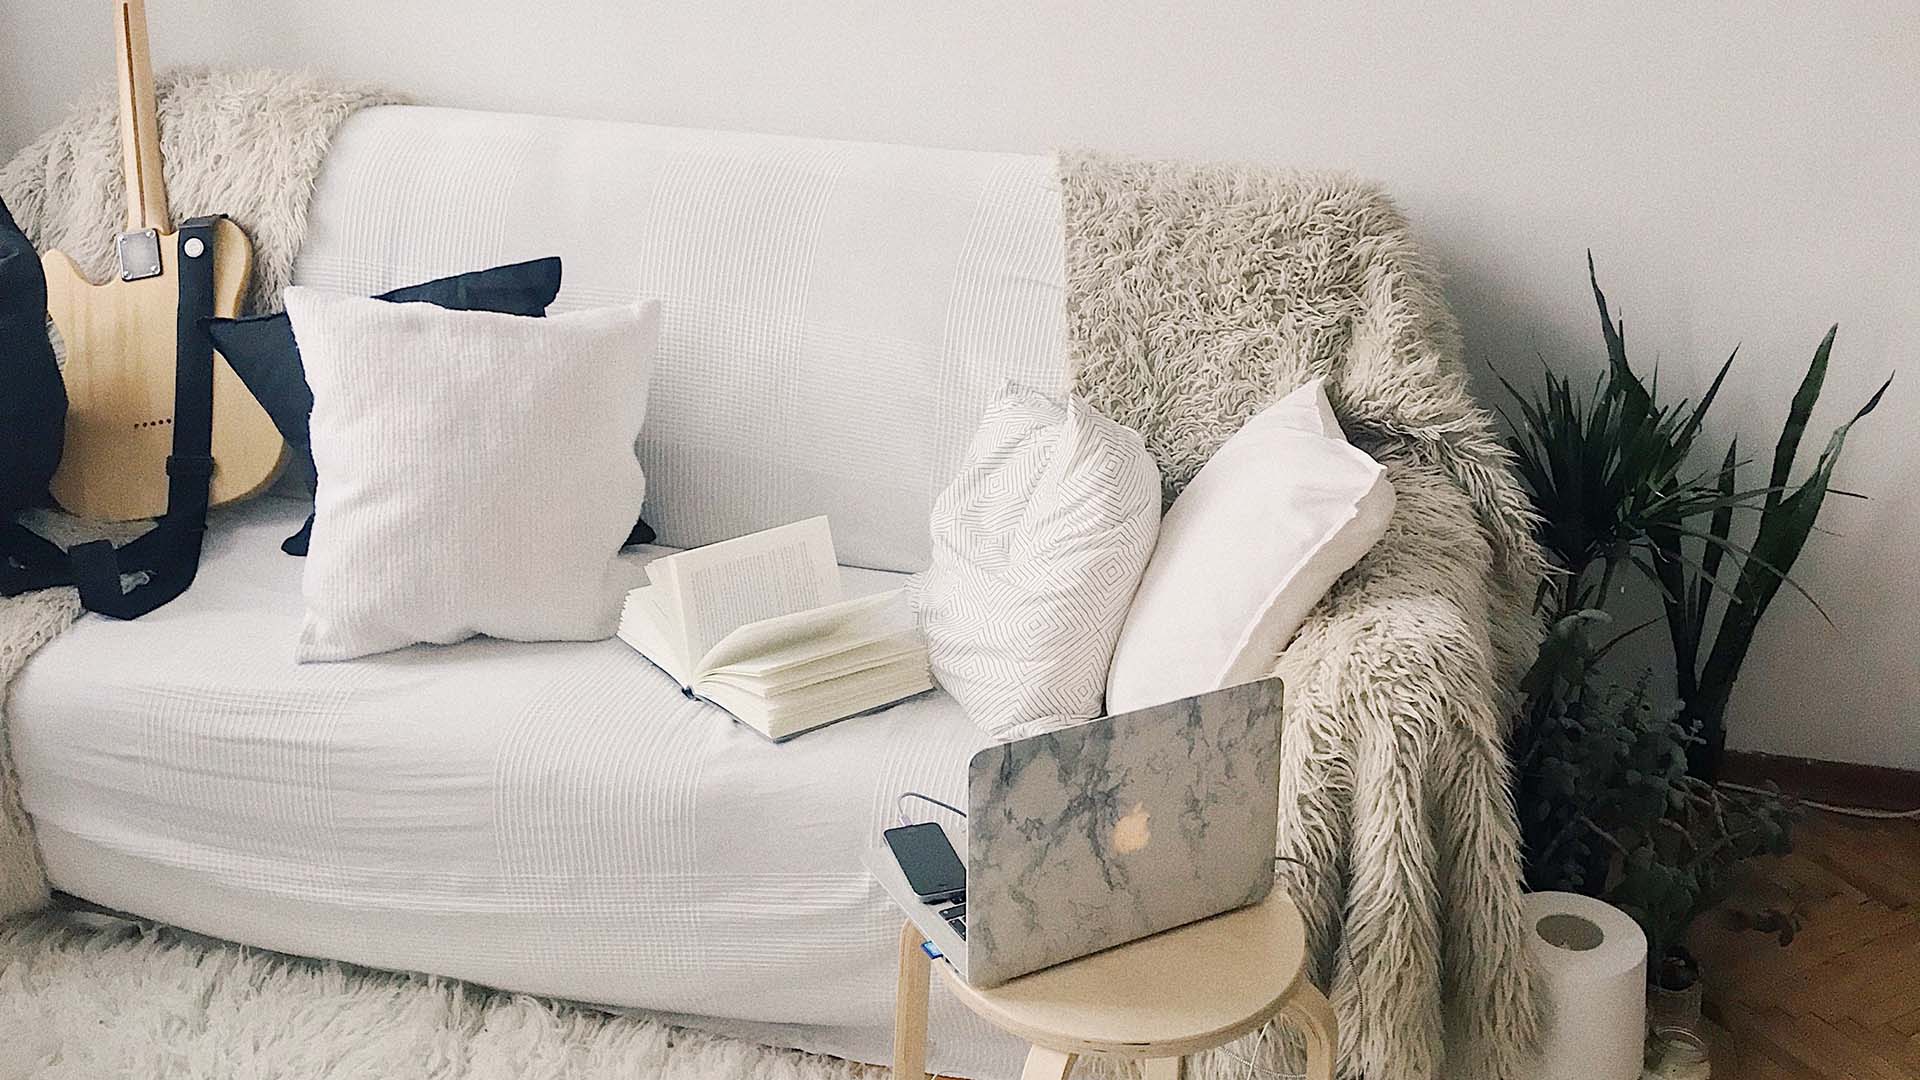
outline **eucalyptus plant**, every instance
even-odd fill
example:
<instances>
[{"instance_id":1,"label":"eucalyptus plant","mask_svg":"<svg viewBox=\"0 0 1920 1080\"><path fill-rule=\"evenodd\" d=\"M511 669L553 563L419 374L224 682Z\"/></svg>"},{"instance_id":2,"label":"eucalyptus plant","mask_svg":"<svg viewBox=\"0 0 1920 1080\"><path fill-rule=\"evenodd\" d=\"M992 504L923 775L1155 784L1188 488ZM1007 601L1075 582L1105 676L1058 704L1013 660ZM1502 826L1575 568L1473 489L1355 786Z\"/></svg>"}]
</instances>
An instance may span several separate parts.
<instances>
[{"instance_id":1,"label":"eucalyptus plant","mask_svg":"<svg viewBox=\"0 0 1920 1080\"><path fill-rule=\"evenodd\" d=\"M1829 493L1853 496L1831 486L1832 473L1851 427L1878 405L1891 382L1891 375L1855 414L1832 432L1812 472L1796 486L1788 480L1826 376L1837 325L1826 333L1801 382L1777 442L1766 486L1742 488L1737 439L1714 467L1693 464L1705 420L1739 352L1729 355L1698 402L1660 403L1657 377L1644 383L1627 360L1624 323L1612 317L1589 255L1589 274L1609 361L1589 397L1567 378L1547 371L1543 391L1531 398L1505 383L1519 410L1510 445L1542 519L1541 540L1562 573L1551 579L1540 597L1541 612L1555 621L1585 609L1604 609L1622 570L1639 574L1658 588L1670 637L1691 772L1709 780L1715 776L1725 740L1725 709L1759 622L1783 584L1807 595L1790 574ZM1758 518L1750 544L1734 539L1738 514ZM1597 659L1623 638L1652 624L1642 623L1591 649Z\"/></svg>"},{"instance_id":2,"label":"eucalyptus plant","mask_svg":"<svg viewBox=\"0 0 1920 1080\"><path fill-rule=\"evenodd\" d=\"M1570 614L1555 623L1535 671L1538 712L1514 769L1529 888L1575 891L1601 898L1634 918L1648 935L1651 979L1670 989L1683 989L1698 973L1682 942L1694 918L1727 900L1739 880L1738 866L1750 857L1788 851L1794 808L1775 792L1746 792L1720 788L1689 773L1686 751L1692 740L1673 709L1654 702L1645 676L1628 688L1593 678L1592 636L1611 623L1606 613L1591 609ZM1784 946L1800 926L1798 912L1790 907L1738 912L1745 926L1773 934Z\"/></svg>"}]
</instances>

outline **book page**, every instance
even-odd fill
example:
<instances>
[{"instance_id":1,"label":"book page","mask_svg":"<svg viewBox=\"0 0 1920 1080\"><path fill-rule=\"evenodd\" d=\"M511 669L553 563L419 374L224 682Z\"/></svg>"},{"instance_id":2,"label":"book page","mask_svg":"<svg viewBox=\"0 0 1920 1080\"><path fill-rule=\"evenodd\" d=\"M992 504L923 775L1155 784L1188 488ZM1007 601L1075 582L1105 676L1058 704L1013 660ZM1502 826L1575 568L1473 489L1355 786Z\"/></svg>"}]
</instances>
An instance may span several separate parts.
<instances>
[{"instance_id":1,"label":"book page","mask_svg":"<svg viewBox=\"0 0 1920 1080\"><path fill-rule=\"evenodd\" d=\"M735 629L709 651L696 674L696 681L719 670L764 677L786 667L879 642L916 627L903 589L895 589L820 607L766 619Z\"/></svg>"},{"instance_id":2,"label":"book page","mask_svg":"<svg viewBox=\"0 0 1920 1080\"><path fill-rule=\"evenodd\" d=\"M655 584L630 590L624 602L617 633L620 638L667 673L685 688L689 683L691 672L683 654L679 651L676 619L666 610L661 588Z\"/></svg>"},{"instance_id":3,"label":"book page","mask_svg":"<svg viewBox=\"0 0 1920 1080\"><path fill-rule=\"evenodd\" d=\"M764 659L733 664L701 676L696 687L701 690L722 685L732 687L764 699L789 694L801 688L890 665L902 659L910 659L925 666L925 642L914 632L905 632L888 638L823 655L796 646L785 653L775 653Z\"/></svg>"},{"instance_id":4,"label":"book page","mask_svg":"<svg viewBox=\"0 0 1920 1080\"><path fill-rule=\"evenodd\" d=\"M826 517L817 517L669 556L649 565L650 578L667 586L668 601L680 617L683 656L703 659L715 645L741 626L839 602L842 588Z\"/></svg>"},{"instance_id":5,"label":"book page","mask_svg":"<svg viewBox=\"0 0 1920 1080\"><path fill-rule=\"evenodd\" d=\"M883 707L934 687L923 658L912 656L884 666L805 687L792 694L780 694L770 700L725 684L713 686L705 697L731 713L744 724L777 742L818 726Z\"/></svg>"}]
</instances>

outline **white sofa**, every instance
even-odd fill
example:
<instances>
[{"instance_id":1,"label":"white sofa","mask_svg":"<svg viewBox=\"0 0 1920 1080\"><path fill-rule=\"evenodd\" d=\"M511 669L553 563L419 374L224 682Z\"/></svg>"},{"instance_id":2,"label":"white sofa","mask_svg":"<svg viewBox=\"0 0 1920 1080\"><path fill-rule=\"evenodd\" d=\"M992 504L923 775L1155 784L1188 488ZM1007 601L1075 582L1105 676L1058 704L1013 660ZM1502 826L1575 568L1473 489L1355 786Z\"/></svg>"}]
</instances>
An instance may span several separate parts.
<instances>
[{"instance_id":1,"label":"white sofa","mask_svg":"<svg viewBox=\"0 0 1920 1080\"><path fill-rule=\"evenodd\" d=\"M567 998L680 1014L705 1027L868 1061L887 1060L897 917L858 861L907 789L959 797L967 758L985 738L939 694L774 746L678 694L670 681L619 643L524 645L482 640L331 665L293 665L302 565L276 548L305 512L297 501L270 497L216 515L198 582L180 601L132 624L87 618L40 652L15 683L10 713L21 788L55 887L88 901L237 942ZM643 441L650 520L664 545L686 547L825 512L854 586L878 589L926 563L928 506L954 470L986 400L1006 378L1057 390L1065 378L1059 197L1051 160L393 106L361 113L340 130L314 200L297 282L368 293L453 272L556 253L565 260L557 311L660 297L664 332ZM945 1000L935 1000L931 1065L950 1074L1015 1073L1019 1048Z\"/></svg>"}]
</instances>

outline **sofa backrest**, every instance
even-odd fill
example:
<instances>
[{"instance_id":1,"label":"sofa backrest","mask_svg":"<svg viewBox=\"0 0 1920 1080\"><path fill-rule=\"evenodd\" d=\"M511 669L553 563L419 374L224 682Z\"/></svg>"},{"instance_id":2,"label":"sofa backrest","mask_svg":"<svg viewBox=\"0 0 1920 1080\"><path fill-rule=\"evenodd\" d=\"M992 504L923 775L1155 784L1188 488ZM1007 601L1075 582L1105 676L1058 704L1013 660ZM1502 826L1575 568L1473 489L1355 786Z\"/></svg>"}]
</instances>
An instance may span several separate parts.
<instances>
[{"instance_id":1,"label":"sofa backrest","mask_svg":"<svg viewBox=\"0 0 1920 1080\"><path fill-rule=\"evenodd\" d=\"M649 485L645 515L667 545L694 546L819 513L829 515L843 563L911 571L927 564L927 510L954 471L987 401L1008 378L1054 393L1065 385L1059 192L1052 159L414 107L364 110L341 127L321 175L294 277L300 283L367 294L434 277L553 253L563 258L563 284L555 312L659 297L663 304L662 339L640 450Z\"/></svg>"}]
</instances>

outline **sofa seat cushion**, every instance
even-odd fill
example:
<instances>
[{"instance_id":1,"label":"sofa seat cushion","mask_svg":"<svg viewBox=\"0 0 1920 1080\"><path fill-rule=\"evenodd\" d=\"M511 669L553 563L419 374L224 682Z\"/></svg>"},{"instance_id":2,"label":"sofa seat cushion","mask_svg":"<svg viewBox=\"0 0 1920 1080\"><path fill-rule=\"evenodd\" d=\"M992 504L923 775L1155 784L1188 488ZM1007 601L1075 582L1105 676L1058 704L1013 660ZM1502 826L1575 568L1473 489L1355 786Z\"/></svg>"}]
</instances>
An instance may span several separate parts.
<instances>
[{"instance_id":1,"label":"sofa seat cushion","mask_svg":"<svg viewBox=\"0 0 1920 1080\"><path fill-rule=\"evenodd\" d=\"M36 656L15 683L10 712L24 799L39 831L53 885L102 904L220 937L284 951L459 977L490 985L611 1005L885 1032L899 917L863 870L859 855L896 818L896 793L911 788L954 801L964 797L966 761L986 740L946 695L931 694L776 745L678 692L670 680L618 641L530 644L480 639L327 665L295 665L301 562L282 557L274 543L305 516L301 502L271 498L216 513L199 579L181 600L135 623L88 616ZM896 586L901 575L848 570L850 592ZM665 548L627 554L633 573Z\"/></svg>"}]
</instances>

